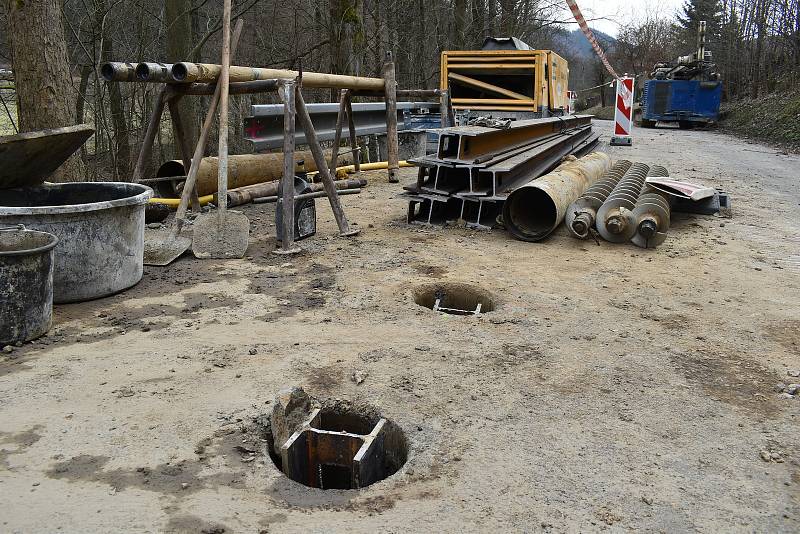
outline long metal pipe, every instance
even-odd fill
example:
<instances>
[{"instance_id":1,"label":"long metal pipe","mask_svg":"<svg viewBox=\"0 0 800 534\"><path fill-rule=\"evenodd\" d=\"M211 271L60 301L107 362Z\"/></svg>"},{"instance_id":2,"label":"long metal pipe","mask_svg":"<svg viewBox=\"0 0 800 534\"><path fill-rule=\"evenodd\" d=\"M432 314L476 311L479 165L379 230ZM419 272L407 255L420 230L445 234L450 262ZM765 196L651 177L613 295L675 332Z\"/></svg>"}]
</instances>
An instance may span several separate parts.
<instances>
[{"instance_id":1,"label":"long metal pipe","mask_svg":"<svg viewBox=\"0 0 800 534\"><path fill-rule=\"evenodd\" d=\"M228 200L229 206L238 206L253 202L259 198L276 196L279 191L279 181L274 181L228 190ZM352 189L358 189L367 185L367 179L347 179L333 182L337 190ZM319 183L308 184L311 192L318 192L324 190L323 184Z\"/></svg>"},{"instance_id":2,"label":"long metal pipe","mask_svg":"<svg viewBox=\"0 0 800 534\"><path fill-rule=\"evenodd\" d=\"M532 242L539 241L551 233L563 220L569 205L573 202L590 186L594 183L607 171L611 164L611 157L601 152L596 152L578 159L570 158L550 173L533 180L511 192L504 204L503 213L503 221L507 230L518 239Z\"/></svg>"},{"instance_id":3,"label":"long metal pipe","mask_svg":"<svg viewBox=\"0 0 800 534\"><path fill-rule=\"evenodd\" d=\"M294 201L324 197L328 194L324 191L317 191L315 192L299 194L294 196ZM253 199L253 203L274 203L278 201L278 196L276 195L265 197L260 197ZM355 188L353 189L337 189L337 195L340 196L356 194L361 194L361 188Z\"/></svg>"},{"instance_id":4,"label":"long metal pipe","mask_svg":"<svg viewBox=\"0 0 800 534\"><path fill-rule=\"evenodd\" d=\"M123 82L131 82L136 81L136 70L137 64L122 62L108 62L101 65L100 72L103 79L108 82L114 81Z\"/></svg>"},{"instance_id":5,"label":"long metal pipe","mask_svg":"<svg viewBox=\"0 0 800 534\"><path fill-rule=\"evenodd\" d=\"M248 94L254 94L277 91L281 81L276 79L271 79L267 80L260 80L245 82L238 82L229 84L229 94L233 95ZM188 84L171 84L176 92L187 95L213 95L216 88L216 83L192 83Z\"/></svg>"},{"instance_id":6,"label":"long metal pipe","mask_svg":"<svg viewBox=\"0 0 800 534\"><path fill-rule=\"evenodd\" d=\"M172 81L171 74L171 70L172 64L157 63L149 62L142 62L137 65L135 69L136 80L144 82L168 82Z\"/></svg>"},{"instance_id":7,"label":"long metal pipe","mask_svg":"<svg viewBox=\"0 0 800 534\"><path fill-rule=\"evenodd\" d=\"M361 89L382 91L385 85L383 78L373 78L310 72L302 72L302 82L305 87L325 88ZM202 83L216 82L221 72L221 65L184 62L173 64L172 71L172 78L174 82L185 83L195 82ZM278 69L235 66L230 66L230 82L237 82L272 79L295 79L301 74L297 71Z\"/></svg>"}]
</instances>

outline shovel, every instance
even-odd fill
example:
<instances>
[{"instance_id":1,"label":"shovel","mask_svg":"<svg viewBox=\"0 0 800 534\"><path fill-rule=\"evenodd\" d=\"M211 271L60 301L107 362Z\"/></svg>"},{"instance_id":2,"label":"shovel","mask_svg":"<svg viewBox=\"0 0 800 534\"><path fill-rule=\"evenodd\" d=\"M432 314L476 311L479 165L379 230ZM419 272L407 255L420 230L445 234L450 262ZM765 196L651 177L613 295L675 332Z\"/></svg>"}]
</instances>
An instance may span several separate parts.
<instances>
[{"instance_id":1,"label":"shovel","mask_svg":"<svg viewBox=\"0 0 800 534\"><path fill-rule=\"evenodd\" d=\"M203 259L208 258L222 259L243 257L248 246L249 238L249 221L244 214L227 210L228 160L228 103L230 64L230 40L231 0L224 0L223 9L223 26L222 67L218 82L220 93L218 168L218 210L213 214L203 214L195 220L192 248L195 257Z\"/></svg>"},{"instance_id":2,"label":"shovel","mask_svg":"<svg viewBox=\"0 0 800 534\"><path fill-rule=\"evenodd\" d=\"M184 186L174 225L166 238L161 240L146 240L144 247L144 265L166 266L186 252L192 245L192 239L179 236L182 227L185 222L185 217L192 191L195 187L200 165L206 146L209 134L221 93L221 84L218 83L214 93L209 103L209 109L203 125ZM231 47L234 54L243 26L243 20L239 19L233 35ZM227 192L225 198L227 202Z\"/></svg>"}]
</instances>

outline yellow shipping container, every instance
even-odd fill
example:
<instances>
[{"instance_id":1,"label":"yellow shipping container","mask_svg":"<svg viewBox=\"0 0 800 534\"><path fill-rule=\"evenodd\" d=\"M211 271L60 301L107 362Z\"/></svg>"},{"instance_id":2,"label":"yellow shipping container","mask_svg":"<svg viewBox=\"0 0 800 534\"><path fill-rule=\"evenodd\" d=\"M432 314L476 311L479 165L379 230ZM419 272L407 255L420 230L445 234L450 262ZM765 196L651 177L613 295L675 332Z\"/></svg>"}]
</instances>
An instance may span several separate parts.
<instances>
[{"instance_id":1,"label":"yellow shipping container","mask_svg":"<svg viewBox=\"0 0 800 534\"><path fill-rule=\"evenodd\" d=\"M482 50L478 51L444 51L441 55L440 89L449 89L454 110L512 111L534 113L542 117L566 114L568 102L567 93L569 73L567 61L554 52L547 50Z\"/></svg>"}]
</instances>

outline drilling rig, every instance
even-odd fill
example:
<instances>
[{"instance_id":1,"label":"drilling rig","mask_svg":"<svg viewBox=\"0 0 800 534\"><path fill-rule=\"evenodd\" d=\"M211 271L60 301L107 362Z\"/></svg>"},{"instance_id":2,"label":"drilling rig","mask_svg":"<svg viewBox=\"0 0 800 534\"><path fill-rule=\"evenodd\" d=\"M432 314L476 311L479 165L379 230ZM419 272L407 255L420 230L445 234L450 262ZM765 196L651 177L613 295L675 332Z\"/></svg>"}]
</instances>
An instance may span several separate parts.
<instances>
[{"instance_id":1,"label":"drilling rig","mask_svg":"<svg viewBox=\"0 0 800 534\"><path fill-rule=\"evenodd\" d=\"M682 129L688 129L700 124L709 124L718 121L722 92L722 83L712 59L712 53L706 49L706 22L700 20L696 52L686 56L681 56L673 63L657 63L644 86L641 102L641 127L652 128L659 122L677 122Z\"/></svg>"}]
</instances>

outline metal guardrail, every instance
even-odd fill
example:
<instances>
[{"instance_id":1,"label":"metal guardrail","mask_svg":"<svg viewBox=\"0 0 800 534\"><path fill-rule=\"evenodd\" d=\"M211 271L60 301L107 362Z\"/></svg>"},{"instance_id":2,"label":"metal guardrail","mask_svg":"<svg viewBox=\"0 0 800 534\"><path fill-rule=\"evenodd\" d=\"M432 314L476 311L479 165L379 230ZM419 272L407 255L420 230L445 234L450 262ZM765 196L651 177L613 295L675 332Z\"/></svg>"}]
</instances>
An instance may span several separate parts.
<instances>
[{"instance_id":1,"label":"metal guardrail","mask_svg":"<svg viewBox=\"0 0 800 534\"><path fill-rule=\"evenodd\" d=\"M253 143L254 152L283 147L283 125L283 104L278 104L251 106L251 117L244 119L244 138ZM385 103L380 102L372 103L352 103L356 136L386 133L386 118ZM336 121L339 108L339 103L315 103L306 105L320 141L334 140ZM439 102L397 102L398 118L398 130L413 129L411 121L406 121L406 117L413 114L428 113L439 113ZM307 143L302 128L298 127L295 142L299 145ZM347 127L345 123L343 138L347 138Z\"/></svg>"}]
</instances>

